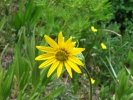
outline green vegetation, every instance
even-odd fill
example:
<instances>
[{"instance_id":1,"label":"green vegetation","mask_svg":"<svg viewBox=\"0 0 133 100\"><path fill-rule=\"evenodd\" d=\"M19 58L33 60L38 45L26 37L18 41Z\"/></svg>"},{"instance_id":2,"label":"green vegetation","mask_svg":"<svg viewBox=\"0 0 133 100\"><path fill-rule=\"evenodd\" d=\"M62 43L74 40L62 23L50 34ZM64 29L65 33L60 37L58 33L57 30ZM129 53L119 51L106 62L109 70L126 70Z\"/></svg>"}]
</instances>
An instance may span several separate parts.
<instances>
[{"instance_id":1,"label":"green vegetation","mask_svg":"<svg viewBox=\"0 0 133 100\"><path fill-rule=\"evenodd\" d=\"M127 0L0 0L0 68L0 100L68 100L133 100L133 26L133 8L132 6L133 2L132 0L125 1ZM67 44L63 44L64 46L73 48L72 50L79 48L86 48L83 52L75 54L75 58L80 59L75 61L77 61L78 65L82 65L79 60L85 65L83 66L78 66L82 72L82 74L77 74L81 72L70 64L72 70L72 77L71 79L69 71L71 70L67 69L70 63L66 66L65 62L68 57L74 55L74 52L70 53L68 47L66 51L62 49L61 55L63 51L64 56L62 73L58 79L57 75L59 72L55 69L51 75L47 77L51 65L48 65L48 67L42 68L38 68L40 64L41 64L46 60L36 61L35 58L40 55L44 53L45 49L43 52L38 50L35 46L41 46L50 47L53 42L48 42L47 38L43 36L48 36L58 43L58 36L59 32L62 32L64 41L66 41L72 37L72 41ZM13 57L6 61L6 55L8 58L8 54ZM54 57L58 57L55 55L60 51L56 50ZM71 46L76 42L75 47Z\"/></svg>"}]
</instances>

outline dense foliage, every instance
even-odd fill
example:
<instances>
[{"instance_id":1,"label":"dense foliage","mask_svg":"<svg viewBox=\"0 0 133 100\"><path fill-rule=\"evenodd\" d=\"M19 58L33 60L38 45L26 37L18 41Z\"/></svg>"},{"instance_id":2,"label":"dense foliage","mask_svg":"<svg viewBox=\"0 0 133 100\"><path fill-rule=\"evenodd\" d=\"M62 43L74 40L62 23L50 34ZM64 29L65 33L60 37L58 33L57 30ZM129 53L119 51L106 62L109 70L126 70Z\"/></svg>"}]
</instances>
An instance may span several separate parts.
<instances>
[{"instance_id":1,"label":"dense foliage","mask_svg":"<svg viewBox=\"0 0 133 100\"><path fill-rule=\"evenodd\" d=\"M122 34L126 33L133 34L132 30L133 30L132 26L133 24L133 9L132 4L133 6L133 1L131 0L126 1L128 0L110 0L112 7L112 11L114 15L111 19L110 23L116 23L119 27L121 35Z\"/></svg>"}]
</instances>

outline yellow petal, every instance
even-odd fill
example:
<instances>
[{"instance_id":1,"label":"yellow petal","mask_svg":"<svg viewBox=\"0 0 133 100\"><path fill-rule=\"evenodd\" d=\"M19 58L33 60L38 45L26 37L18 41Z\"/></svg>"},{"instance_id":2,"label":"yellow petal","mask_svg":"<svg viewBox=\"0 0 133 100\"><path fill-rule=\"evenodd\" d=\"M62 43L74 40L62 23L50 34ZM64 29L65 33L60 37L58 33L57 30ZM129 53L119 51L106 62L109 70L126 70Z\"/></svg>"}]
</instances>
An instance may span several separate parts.
<instances>
[{"instance_id":1,"label":"yellow petal","mask_svg":"<svg viewBox=\"0 0 133 100\"><path fill-rule=\"evenodd\" d=\"M94 84L95 82L95 81L92 77L91 79L91 84Z\"/></svg>"},{"instance_id":2,"label":"yellow petal","mask_svg":"<svg viewBox=\"0 0 133 100\"><path fill-rule=\"evenodd\" d=\"M53 59L49 59L42 63L39 67L40 68L44 68L52 64L56 59L54 57Z\"/></svg>"},{"instance_id":3,"label":"yellow petal","mask_svg":"<svg viewBox=\"0 0 133 100\"><path fill-rule=\"evenodd\" d=\"M71 67L65 62L64 62L66 69L71 78L72 78L72 74Z\"/></svg>"},{"instance_id":4,"label":"yellow petal","mask_svg":"<svg viewBox=\"0 0 133 100\"><path fill-rule=\"evenodd\" d=\"M47 54L43 54L36 57L35 60L44 60L51 59L55 57L53 53L49 53Z\"/></svg>"},{"instance_id":5,"label":"yellow petal","mask_svg":"<svg viewBox=\"0 0 133 100\"><path fill-rule=\"evenodd\" d=\"M45 35L45 37L44 35L45 39L49 45L55 49L57 49L59 47L57 43L51 38L49 36Z\"/></svg>"},{"instance_id":6,"label":"yellow petal","mask_svg":"<svg viewBox=\"0 0 133 100\"><path fill-rule=\"evenodd\" d=\"M74 63L69 60L66 61L66 62L74 71L78 73L82 73L78 66Z\"/></svg>"},{"instance_id":7,"label":"yellow petal","mask_svg":"<svg viewBox=\"0 0 133 100\"><path fill-rule=\"evenodd\" d=\"M63 62L60 62L60 63L57 69L57 73L58 79L60 77L62 70L63 66Z\"/></svg>"},{"instance_id":8,"label":"yellow petal","mask_svg":"<svg viewBox=\"0 0 133 100\"><path fill-rule=\"evenodd\" d=\"M61 31L58 36L58 44L60 48L62 48L64 43L64 41L63 36Z\"/></svg>"},{"instance_id":9,"label":"yellow petal","mask_svg":"<svg viewBox=\"0 0 133 100\"><path fill-rule=\"evenodd\" d=\"M54 49L50 47L41 46L37 46L35 47L41 51L51 53L55 53L55 50Z\"/></svg>"},{"instance_id":10,"label":"yellow petal","mask_svg":"<svg viewBox=\"0 0 133 100\"><path fill-rule=\"evenodd\" d=\"M47 76L48 77L51 75L58 66L60 61L56 60L52 65L49 70Z\"/></svg>"},{"instance_id":11,"label":"yellow petal","mask_svg":"<svg viewBox=\"0 0 133 100\"><path fill-rule=\"evenodd\" d=\"M71 52L71 54L76 55L85 50L85 48L74 48Z\"/></svg>"},{"instance_id":12,"label":"yellow petal","mask_svg":"<svg viewBox=\"0 0 133 100\"><path fill-rule=\"evenodd\" d=\"M64 48L67 48L72 42L72 37L70 37L64 44Z\"/></svg>"},{"instance_id":13,"label":"yellow petal","mask_svg":"<svg viewBox=\"0 0 133 100\"><path fill-rule=\"evenodd\" d=\"M93 32L97 32L97 29L94 28L94 26L91 26L91 29Z\"/></svg>"},{"instance_id":14,"label":"yellow petal","mask_svg":"<svg viewBox=\"0 0 133 100\"><path fill-rule=\"evenodd\" d=\"M74 56L69 56L68 59L77 64L81 66L84 66L84 64L78 59Z\"/></svg>"},{"instance_id":15,"label":"yellow petal","mask_svg":"<svg viewBox=\"0 0 133 100\"><path fill-rule=\"evenodd\" d=\"M103 49L107 49L106 45L103 43L101 43L102 50Z\"/></svg>"},{"instance_id":16,"label":"yellow petal","mask_svg":"<svg viewBox=\"0 0 133 100\"><path fill-rule=\"evenodd\" d=\"M77 42L72 42L72 37L71 37L64 43L64 47L67 52L73 51L72 50L74 47L76 43Z\"/></svg>"},{"instance_id":17,"label":"yellow petal","mask_svg":"<svg viewBox=\"0 0 133 100\"><path fill-rule=\"evenodd\" d=\"M72 42L67 46L66 45L65 50L67 50L67 52L71 52L73 49L76 43L77 42Z\"/></svg>"}]
</instances>

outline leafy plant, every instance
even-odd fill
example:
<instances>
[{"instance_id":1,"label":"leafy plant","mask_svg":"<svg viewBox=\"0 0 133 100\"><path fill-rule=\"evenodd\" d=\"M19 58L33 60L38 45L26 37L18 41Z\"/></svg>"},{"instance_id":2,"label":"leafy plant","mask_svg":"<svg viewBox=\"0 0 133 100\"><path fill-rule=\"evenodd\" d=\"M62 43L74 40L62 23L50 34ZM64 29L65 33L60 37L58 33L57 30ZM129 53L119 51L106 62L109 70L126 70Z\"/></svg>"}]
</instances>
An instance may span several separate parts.
<instances>
[{"instance_id":1,"label":"leafy plant","mask_svg":"<svg viewBox=\"0 0 133 100\"><path fill-rule=\"evenodd\" d=\"M133 2L132 0L127 0L129 1L123 0L117 0L113 1L115 0L110 0L110 1L112 4L112 11L114 15L111 20L110 22L116 23L120 25L120 30L121 34L127 33L132 34L132 32L133 28L131 27L133 23L132 24L133 18L132 14L133 15L132 9L133 10L132 6Z\"/></svg>"}]
</instances>

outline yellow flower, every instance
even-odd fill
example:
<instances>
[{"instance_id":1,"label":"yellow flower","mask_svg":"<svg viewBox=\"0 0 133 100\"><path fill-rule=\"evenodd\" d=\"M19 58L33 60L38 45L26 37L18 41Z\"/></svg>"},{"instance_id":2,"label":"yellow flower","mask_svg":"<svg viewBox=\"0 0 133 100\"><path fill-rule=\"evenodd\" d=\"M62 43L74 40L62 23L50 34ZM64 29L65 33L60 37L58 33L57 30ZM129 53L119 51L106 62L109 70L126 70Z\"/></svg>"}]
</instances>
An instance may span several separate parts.
<instances>
[{"instance_id":1,"label":"yellow flower","mask_svg":"<svg viewBox=\"0 0 133 100\"><path fill-rule=\"evenodd\" d=\"M65 67L71 78L72 78L72 68L75 72L80 73L82 73L79 67L78 66L78 65L83 66L85 65L77 58L76 59L76 55L85 50L85 48L74 48L74 47L76 43L77 42L72 42L72 37L71 37L65 42L61 31L58 36L58 44L52 39L48 36L46 34L44 37L46 41L51 47L41 46L37 46L35 47L41 51L46 52L45 54L40 55L35 58L35 60L46 60L38 67L40 68L44 68L51 65L47 74L47 78L48 77L55 71L56 68L57 70L57 74L58 78L60 77L62 70L63 66L65 66Z\"/></svg>"},{"instance_id":2,"label":"yellow flower","mask_svg":"<svg viewBox=\"0 0 133 100\"><path fill-rule=\"evenodd\" d=\"M106 45L103 43L101 43L102 50L103 49L107 49Z\"/></svg>"},{"instance_id":3,"label":"yellow flower","mask_svg":"<svg viewBox=\"0 0 133 100\"><path fill-rule=\"evenodd\" d=\"M92 77L91 79L91 84L94 84L95 82L95 81Z\"/></svg>"},{"instance_id":4,"label":"yellow flower","mask_svg":"<svg viewBox=\"0 0 133 100\"><path fill-rule=\"evenodd\" d=\"M91 26L91 29L93 32L97 32L97 29L94 28L94 26Z\"/></svg>"}]
</instances>

